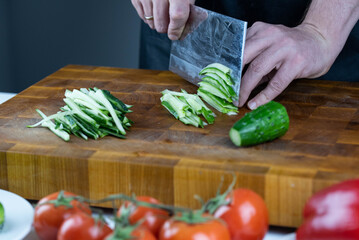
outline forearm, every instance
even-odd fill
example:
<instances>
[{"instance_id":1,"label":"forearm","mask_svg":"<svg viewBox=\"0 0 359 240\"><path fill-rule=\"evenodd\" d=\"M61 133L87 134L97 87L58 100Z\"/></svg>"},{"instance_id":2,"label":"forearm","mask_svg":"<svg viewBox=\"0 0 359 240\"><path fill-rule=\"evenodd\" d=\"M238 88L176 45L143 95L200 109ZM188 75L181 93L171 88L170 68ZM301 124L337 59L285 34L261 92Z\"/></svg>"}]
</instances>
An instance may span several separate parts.
<instances>
[{"instance_id":1,"label":"forearm","mask_svg":"<svg viewBox=\"0 0 359 240\"><path fill-rule=\"evenodd\" d=\"M342 49L352 29L358 20L359 18L359 0L313 0L309 8L305 18L302 24L310 27L314 30L318 32L328 46L332 51L333 56L332 57L336 58L336 57Z\"/></svg>"}]
</instances>

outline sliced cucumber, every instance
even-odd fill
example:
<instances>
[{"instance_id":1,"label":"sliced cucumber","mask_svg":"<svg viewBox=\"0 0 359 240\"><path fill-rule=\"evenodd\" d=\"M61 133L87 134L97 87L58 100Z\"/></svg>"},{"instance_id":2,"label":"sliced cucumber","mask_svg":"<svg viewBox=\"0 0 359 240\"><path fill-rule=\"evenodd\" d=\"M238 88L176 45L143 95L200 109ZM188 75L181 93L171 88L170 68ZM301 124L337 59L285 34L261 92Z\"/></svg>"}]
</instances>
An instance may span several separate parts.
<instances>
[{"instance_id":1,"label":"sliced cucumber","mask_svg":"<svg viewBox=\"0 0 359 240\"><path fill-rule=\"evenodd\" d=\"M218 63L212 63L203 68L200 72L199 75L215 74L217 75L226 82L227 85L231 86L233 85L232 74L232 70L226 66L222 64Z\"/></svg>"},{"instance_id":2,"label":"sliced cucumber","mask_svg":"<svg viewBox=\"0 0 359 240\"><path fill-rule=\"evenodd\" d=\"M200 74L204 72L207 69L211 68L216 69L227 75L231 75L232 71L230 68L222 64L218 63L214 63L210 64L205 67L204 68L200 73Z\"/></svg>"},{"instance_id":3,"label":"sliced cucumber","mask_svg":"<svg viewBox=\"0 0 359 240\"><path fill-rule=\"evenodd\" d=\"M209 73L217 74L217 75L225 81L227 85L233 85L233 84L232 80L230 76L225 74L219 70L215 68L207 68L203 69L200 73L200 75L205 75Z\"/></svg>"},{"instance_id":4,"label":"sliced cucumber","mask_svg":"<svg viewBox=\"0 0 359 240\"><path fill-rule=\"evenodd\" d=\"M1 231L4 225L5 219L5 211L3 206L1 202L0 203L0 231Z\"/></svg>"},{"instance_id":5,"label":"sliced cucumber","mask_svg":"<svg viewBox=\"0 0 359 240\"><path fill-rule=\"evenodd\" d=\"M52 131L59 137L68 142L71 133L86 140L90 137L96 139L101 138L107 135L111 135L123 138L126 133L125 128L127 131L133 122L124 115L132 111L128 109L132 107L115 98L109 91L96 88L90 89L81 88L80 91L75 89L73 91L67 90L65 92L65 97L64 101L66 105L60 108L61 111L50 116L45 116L40 110L36 110L44 119L35 124L26 127L35 127L40 125L48 128Z\"/></svg>"},{"instance_id":6,"label":"sliced cucumber","mask_svg":"<svg viewBox=\"0 0 359 240\"><path fill-rule=\"evenodd\" d=\"M226 82L217 75L213 73L208 73L201 79L211 81L217 81L217 82L221 89L223 89L228 95L228 96L233 98L236 99L238 98L232 86L227 85Z\"/></svg>"},{"instance_id":7,"label":"sliced cucumber","mask_svg":"<svg viewBox=\"0 0 359 240\"><path fill-rule=\"evenodd\" d=\"M200 82L199 83L200 87L204 90L211 93L212 94L227 101L228 102L232 102L232 99L217 86L213 85L212 83L205 80Z\"/></svg>"},{"instance_id":8,"label":"sliced cucumber","mask_svg":"<svg viewBox=\"0 0 359 240\"><path fill-rule=\"evenodd\" d=\"M202 99L214 108L220 112L227 114L233 115L237 113L238 111L237 107L230 103L214 95L200 87L199 89L198 87L197 93Z\"/></svg>"},{"instance_id":9,"label":"sliced cucumber","mask_svg":"<svg viewBox=\"0 0 359 240\"><path fill-rule=\"evenodd\" d=\"M254 145L273 140L284 135L287 131L289 127L289 118L285 107L281 104L272 100L271 102L261 106L249 113L245 114L245 116L236 122L230 130L229 135L233 143L237 146L249 146Z\"/></svg>"}]
</instances>

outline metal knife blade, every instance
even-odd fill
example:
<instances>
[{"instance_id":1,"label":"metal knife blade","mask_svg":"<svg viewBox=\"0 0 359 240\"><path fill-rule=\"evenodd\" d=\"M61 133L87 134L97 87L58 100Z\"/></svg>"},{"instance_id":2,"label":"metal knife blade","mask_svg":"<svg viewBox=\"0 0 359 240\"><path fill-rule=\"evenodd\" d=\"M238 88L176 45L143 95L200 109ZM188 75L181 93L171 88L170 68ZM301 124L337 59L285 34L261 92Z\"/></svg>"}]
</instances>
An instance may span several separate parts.
<instances>
[{"instance_id":1,"label":"metal knife blade","mask_svg":"<svg viewBox=\"0 0 359 240\"><path fill-rule=\"evenodd\" d=\"M232 69L233 79L235 83L234 89L238 97L241 82L241 78L243 55L247 26L247 22L229 17L218 13L201 8L197 6L191 5L189 18L186 25L180 40L173 41L171 49L170 58L169 70L177 74L193 84L197 85L201 80L198 75L202 68L212 63L218 62Z\"/></svg>"}]
</instances>

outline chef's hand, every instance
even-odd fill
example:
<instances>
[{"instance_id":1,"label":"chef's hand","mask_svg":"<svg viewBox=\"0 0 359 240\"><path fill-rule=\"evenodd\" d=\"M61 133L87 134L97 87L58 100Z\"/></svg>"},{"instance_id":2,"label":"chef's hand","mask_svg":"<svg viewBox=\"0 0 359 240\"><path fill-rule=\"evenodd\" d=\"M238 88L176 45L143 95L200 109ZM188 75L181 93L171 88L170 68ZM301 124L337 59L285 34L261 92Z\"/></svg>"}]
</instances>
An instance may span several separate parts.
<instances>
[{"instance_id":1,"label":"chef's hand","mask_svg":"<svg viewBox=\"0 0 359 240\"><path fill-rule=\"evenodd\" d=\"M259 84L269 81L265 89L248 102L248 108L253 109L272 100L282 92L294 79L303 78L313 78L318 77L326 73L334 62L336 56L331 56L328 44L326 40L313 26L305 24L292 28L286 27L282 25L274 25L258 22L248 29L244 54L244 65L248 64L248 68L243 76L240 92L239 106L242 107L246 102L253 89Z\"/></svg>"},{"instance_id":2,"label":"chef's hand","mask_svg":"<svg viewBox=\"0 0 359 240\"><path fill-rule=\"evenodd\" d=\"M348 0L344 1L336 0L312 0L304 20L302 24L294 28L290 28L280 25L274 25L258 22L248 29L247 38L244 54L244 65L248 64L248 67L242 79L239 103L240 107L244 105L253 89L262 82L269 81L265 89L248 102L248 108L253 109L272 100L282 92L294 79L303 78L316 78L326 73L330 68L341 51L351 31L359 19L359 0Z\"/></svg>"},{"instance_id":3,"label":"chef's hand","mask_svg":"<svg viewBox=\"0 0 359 240\"><path fill-rule=\"evenodd\" d=\"M150 28L154 29L160 33L167 33L168 37L172 40L178 40L182 33L186 22L189 16L190 4L194 4L195 0L132 0L131 1L141 19L148 24ZM146 19L146 17L154 17L151 19Z\"/></svg>"}]
</instances>

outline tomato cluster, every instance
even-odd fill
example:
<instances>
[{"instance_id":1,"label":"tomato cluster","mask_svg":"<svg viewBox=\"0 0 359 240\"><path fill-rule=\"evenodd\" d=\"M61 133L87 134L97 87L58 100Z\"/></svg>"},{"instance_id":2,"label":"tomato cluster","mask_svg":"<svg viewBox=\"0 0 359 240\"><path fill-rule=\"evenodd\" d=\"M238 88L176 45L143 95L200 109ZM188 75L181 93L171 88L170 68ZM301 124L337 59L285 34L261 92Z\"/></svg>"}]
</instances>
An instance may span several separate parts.
<instances>
[{"instance_id":1,"label":"tomato cluster","mask_svg":"<svg viewBox=\"0 0 359 240\"><path fill-rule=\"evenodd\" d=\"M137 196L133 202L127 201L120 207L117 213L115 230L112 230L102 219L94 219L91 214L91 210L87 204L74 198L75 194L67 192L55 193L40 200L35 210L34 227L40 239L45 240L101 240L123 240L127 239L150 240L258 240L263 238L268 229L268 212L265 203L259 195L248 189L236 189L226 193L221 202L211 209L204 207L200 210L194 211L183 211L177 212L175 206L171 212L156 199L148 196Z\"/></svg>"}]
</instances>

